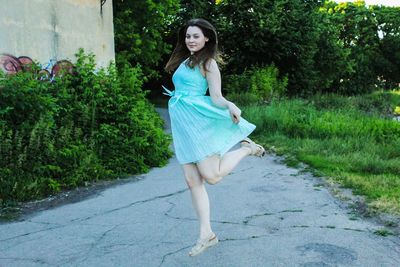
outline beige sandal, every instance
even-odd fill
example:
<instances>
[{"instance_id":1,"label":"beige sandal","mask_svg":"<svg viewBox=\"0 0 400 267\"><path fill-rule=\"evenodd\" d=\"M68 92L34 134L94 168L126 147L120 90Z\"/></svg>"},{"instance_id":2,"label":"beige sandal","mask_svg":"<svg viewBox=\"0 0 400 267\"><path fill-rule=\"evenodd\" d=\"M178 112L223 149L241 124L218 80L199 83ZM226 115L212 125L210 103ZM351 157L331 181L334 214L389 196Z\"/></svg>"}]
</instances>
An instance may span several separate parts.
<instances>
[{"instance_id":1,"label":"beige sandal","mask_svg":"<svg viewBox=\"0 0 400 267\"><path fill-rule=\"evenodd\" d=\"M261 157L265 155L265 149L261 145L257 144L249 138L246 138L240 142L241 146L242 147L246 147L250 148L251 152L250 156L251 155L252 155L256 156Z\"/></svg>"},{"instance_id":2,"label":"beige sandal","mask_svg":"<svg viewBox=\"0 0 400 267\"><path fill-rule=\"evenodd\" d=\"M191 250L189 253L190 256L196 256L203 252L207 248L217 244L218 243L218 239L216 235L212 232L211 232L209 236L203 239L199 239L194 247L193 246Z\"/></svg>"}]
</instances>

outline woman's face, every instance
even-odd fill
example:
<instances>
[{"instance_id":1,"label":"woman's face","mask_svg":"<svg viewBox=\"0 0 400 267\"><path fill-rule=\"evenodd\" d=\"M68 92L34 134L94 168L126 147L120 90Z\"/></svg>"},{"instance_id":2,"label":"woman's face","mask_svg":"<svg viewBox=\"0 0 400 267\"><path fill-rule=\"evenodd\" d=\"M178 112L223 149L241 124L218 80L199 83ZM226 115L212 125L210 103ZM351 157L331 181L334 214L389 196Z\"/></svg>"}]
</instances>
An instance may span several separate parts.
<instances>
[{"instance_id":1,"label":"woman's face","mask_svg":"<svg viewBox=\"0 0 400 267\"><path fill-rule=\"evenodd\" d=\"M205 37L202 31L199 27L195 26L190 26L187 28L185 42L188 49L191 53L192 54L201 50L205 45L205 44L209 39Z\"/></svg>"}]
</instances>

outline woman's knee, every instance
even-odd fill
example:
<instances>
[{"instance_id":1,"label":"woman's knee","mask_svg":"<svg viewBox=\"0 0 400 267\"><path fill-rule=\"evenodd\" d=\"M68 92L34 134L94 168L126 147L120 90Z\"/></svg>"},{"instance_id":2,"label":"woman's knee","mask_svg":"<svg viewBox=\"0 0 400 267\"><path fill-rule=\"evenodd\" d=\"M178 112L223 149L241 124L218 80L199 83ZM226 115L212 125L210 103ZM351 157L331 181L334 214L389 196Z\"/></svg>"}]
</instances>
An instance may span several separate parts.
<instances>
[{"instance_id":1,"label":"woman's knee","mask_svg":"<svg viewBox=\"0 0 400 267\"><path fill-rule=\"evenodd\" d=\"M220 177L216 176L218 177L213 176L215 177L210 177L204 178L207 183L211 185L214 185L218 183L222 180L222 177Z\"/></svg>"},{"instance_id":2,"label":"woman's knee","mask_svg":"<svg viewBox=\"0 0 400 267\"><path fill-rule=\"evenodd\" d=\"M222 177L223 177L219 171L220 159L218 155L214 155L203 160L198 163L197 164L198 170L201 176L202 177L203 177L206 182L212 185L213 185L221 181Z\"/></svg>"},{"instance_id":3,"label":"woman's knee","mask_svg":"<svg viewBox=\"0 0 400 267\"><path fill-rule=\"evenodd\" d=\"M214 172L209 169L201 168L199 168L199 172L201 176L207 183L213 185L219 182L222 178L219 174Z\"/></svg>"}]
</instances>

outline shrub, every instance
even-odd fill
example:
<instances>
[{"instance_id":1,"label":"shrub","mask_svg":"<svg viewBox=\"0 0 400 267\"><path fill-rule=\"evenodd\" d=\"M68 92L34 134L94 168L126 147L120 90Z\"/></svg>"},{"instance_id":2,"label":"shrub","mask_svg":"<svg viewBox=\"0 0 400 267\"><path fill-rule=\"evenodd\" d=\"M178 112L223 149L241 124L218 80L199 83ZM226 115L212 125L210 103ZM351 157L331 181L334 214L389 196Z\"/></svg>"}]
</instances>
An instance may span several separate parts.
<instances>
[{"instance_id":1,"label":"shrub","mask_svg":"<svg viewBox=\"0 0 400 267\"><path fill-rule=\"evenodd\" d=\"M287 75L280 79L278 69L273 65L265 67L250 69L238 75L229 75L224 79L225 87L228 93L228 98L232 99L232 100L241 104L252 104L250 103L269 101L275 98L281 97L285 93L288 82Z\"/></svg>"},{"instance_id":2,"label":"shrub","mask_svg":"<svg viewBox=\"0 0 400 267\"><path fill-rule=\"evenodd\" d=\"M126 66L118 70L112 64L106 69L96 70L94 55L85 55L81 49L78 54L74 75L57 78L52 82L38 80L35 72L21 72L11 76L3 76L0 80L0 184L0 202L21 201L43 197L67 188L72 188L94 180L114 178L147 171L150 167L164 165L171 154L169 150L170 138L162 131L162 121L146 98L146 92L142 90L141 67L130 68Z\"/></svg>"}]
</instances>

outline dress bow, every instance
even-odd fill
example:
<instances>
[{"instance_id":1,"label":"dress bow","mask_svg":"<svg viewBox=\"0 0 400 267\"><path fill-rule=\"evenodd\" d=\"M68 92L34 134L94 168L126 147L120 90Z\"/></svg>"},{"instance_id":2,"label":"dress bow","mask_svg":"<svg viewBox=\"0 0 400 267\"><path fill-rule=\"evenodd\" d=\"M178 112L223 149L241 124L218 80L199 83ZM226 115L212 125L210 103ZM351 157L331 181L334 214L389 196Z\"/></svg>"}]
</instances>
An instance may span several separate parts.
<instances>
[{"instance_id":1,"label":"dress bow","mask_svg":"<svg viewBox=\"0 0 400 267\"><path fill-rule=\"evenodd\" d=\"M164 93L163 91L163 94L174 98L169 101L169 106L171 107L175 105L179 100L182 96L181 94L176 95L175 92L176 91L171 91L164 86L162 86L165 91Z\"/></svg>"},{"instance_id":2,"label":"dress bow","mask_svg":"<svg viewBox=\"0 0 400 267\"><path fill-rule=\"evenodd\" d=\"M171 97L175 95L175 91L171 91L164 86L162 84L162 88L166 91L162 93L165 95L167 95Z\"/></svg>"}]
</instances>

